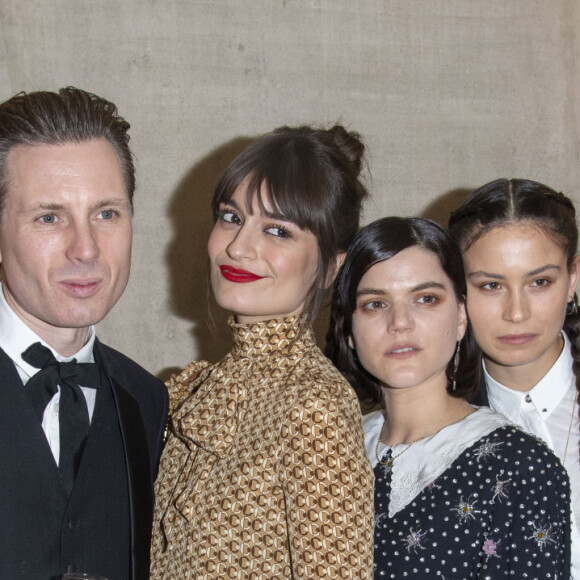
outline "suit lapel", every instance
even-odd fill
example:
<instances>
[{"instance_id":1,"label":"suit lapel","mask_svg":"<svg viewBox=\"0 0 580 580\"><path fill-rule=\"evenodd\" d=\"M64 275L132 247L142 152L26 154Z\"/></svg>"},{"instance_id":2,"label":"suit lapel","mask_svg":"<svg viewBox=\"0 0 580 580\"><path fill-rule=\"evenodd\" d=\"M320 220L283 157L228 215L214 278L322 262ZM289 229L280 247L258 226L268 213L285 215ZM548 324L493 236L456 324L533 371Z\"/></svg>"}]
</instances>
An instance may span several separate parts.
<instances>
[{"instance_id":1,"label":"suit lapel","mask_svg":"<svg viewBox=\"0 0 580 580\"><path fill-rule=\"evenodd\" d=\"M129 486L131 517L131 529L133 553L132 561L133 567L133 579L148 578L149 571L150 532L152 523L153 488L152 490L150 461L145 430L138 403L134 398L115 377L115 371L112 364L104 354L99 343L95 341L95 358L101 365L110 382L115 402L124 445Z\"/></svg>"}]
</instances>

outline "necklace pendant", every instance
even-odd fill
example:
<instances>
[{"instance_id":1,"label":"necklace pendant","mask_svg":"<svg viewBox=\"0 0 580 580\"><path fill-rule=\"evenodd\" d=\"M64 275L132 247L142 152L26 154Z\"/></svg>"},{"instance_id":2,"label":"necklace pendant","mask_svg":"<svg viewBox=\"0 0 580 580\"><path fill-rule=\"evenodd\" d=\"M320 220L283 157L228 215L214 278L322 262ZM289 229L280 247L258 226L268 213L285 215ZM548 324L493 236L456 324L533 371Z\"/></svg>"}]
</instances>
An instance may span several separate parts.
<instances>
[{"instance_id":1,"label":"necklace pendant","mask_svg":"<svg viewBox=\"0 0 580 580\"><path fill-rule=\"evenodd\" d=\"M390 459L386 462L386 464L388 467L392 467L393 463L393 461L394 460Z\"/></svg>"}]
</instances>

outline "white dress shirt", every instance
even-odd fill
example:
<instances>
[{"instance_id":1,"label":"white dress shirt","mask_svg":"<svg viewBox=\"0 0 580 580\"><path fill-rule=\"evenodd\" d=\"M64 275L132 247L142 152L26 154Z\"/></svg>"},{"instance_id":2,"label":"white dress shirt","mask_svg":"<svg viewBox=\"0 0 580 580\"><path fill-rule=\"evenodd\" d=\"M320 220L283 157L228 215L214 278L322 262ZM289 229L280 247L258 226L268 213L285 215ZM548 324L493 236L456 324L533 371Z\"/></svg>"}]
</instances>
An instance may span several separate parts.
<instances>
[{"instance_id":1,"label":"white dress shirt","mask_svg":"<svg viewBox=\"0 0 580 580\"><path fill-rule=\"evenodd\" d=\"M32 375L36 374L39 369L22 360L21 355L32 344L39 342L51 350L58 362L69 362L74 358L81 363L89 363L94 362L93 349L95 338L94 326L89 327L86 343L78 352L69 357L63 357L53 349L29 328L14 312L5 300L1 283L0 285L0 347L13 361L20 377L25 385ZM58 466L60 452L59 421L60 388L48 404L44 412L42 425L56 463ZM89 414L89 420L91 420L94 410L96 395L96 389L80 386L85 397Z\"/></svg>"},{"instance_id":2,"label":"white dress shirt","mask_svg":"<svg viewBox=\"0 0 580 580\"><path fill-rule=\"evenodd\" d=\"M572 513L575 523L573 533L573 578L580 579L580 530L576 522L580 522L580 452L579 448L580 430L580 419L577 401L576 381L572 366L571 346L566 334L562 333L565 342L564 347L558 359L548 372L533 388L526 392L515 391L501 384L492 378L483 363L490 407L504 415L512 422L519 425L525 430L541 438L561 460L568 472L571 484Z\"/></svg>"}]
</instances>

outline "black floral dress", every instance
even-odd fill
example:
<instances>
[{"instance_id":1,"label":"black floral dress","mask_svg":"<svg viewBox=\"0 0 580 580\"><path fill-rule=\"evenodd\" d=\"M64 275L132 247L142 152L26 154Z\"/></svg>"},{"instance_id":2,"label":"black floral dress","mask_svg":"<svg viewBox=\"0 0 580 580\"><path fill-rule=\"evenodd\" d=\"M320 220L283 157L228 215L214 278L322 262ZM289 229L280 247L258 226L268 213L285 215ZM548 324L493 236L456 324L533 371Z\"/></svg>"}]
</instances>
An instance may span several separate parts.
<instances>
[{"instance_id":1,"label":"black floral dress","mask_svg":"<svg viewBox=\"0 0 580 580\"><path fill-rule=\"evenodd\" d=\"M410 485L411 490L400 502L399 508L394 514L391 505L393 478L399 460L396 456L391 466L378 463L375 467L375 579L390 578L491 579L505 578L528 579L570 579L570 494L568 478L558 460L542 442L510 425L503 425L479 438L457 456L441 474L418 489L404 476L397 480L404 487ZM383 463L393 456L389 447L378 452ZM408 465L413 463L410 449L405 460ZM429 452L429 440L423 446L422 453ZM426 462L432 463L437 460L430 456Z\"/></svg>"}]
</instances>

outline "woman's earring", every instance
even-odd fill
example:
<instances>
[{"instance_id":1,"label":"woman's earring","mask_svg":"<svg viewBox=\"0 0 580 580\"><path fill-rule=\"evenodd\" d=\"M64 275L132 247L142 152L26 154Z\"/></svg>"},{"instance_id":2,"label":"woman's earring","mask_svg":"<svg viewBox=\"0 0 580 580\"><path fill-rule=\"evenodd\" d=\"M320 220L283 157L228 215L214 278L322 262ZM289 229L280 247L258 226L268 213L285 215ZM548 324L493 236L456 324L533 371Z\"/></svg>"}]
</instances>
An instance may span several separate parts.
<instances>
[{"instance_id":1,"label":"woman's earring","mask_svg":"<svg viewBox=\"0 0 580 580\"><path fill-rule=\"evenodd\" d=\"M567 303L566 310L566 316L568 316L576 314L578 310L578 306L575 295L572 300Z\"/></svg>"},{"instance_id":2,"label":"woman's earring","mask_svg":"<svg viewBox=\"0 0 580 580\"><path fill-rule=\"evenodd\" d=\"M453 366L454 366L453 370L452 383L452 390L456 392L456 378L459 364L460 360L460 351L461 341L460 339L457 343L456 351L454 357Z\"/></svg>"}]
</instances>

